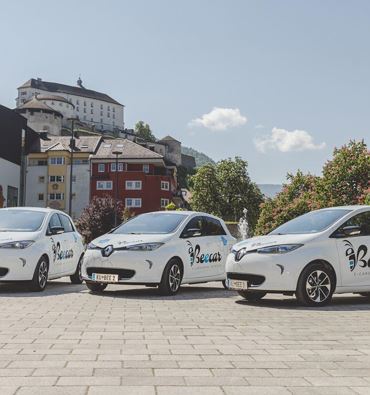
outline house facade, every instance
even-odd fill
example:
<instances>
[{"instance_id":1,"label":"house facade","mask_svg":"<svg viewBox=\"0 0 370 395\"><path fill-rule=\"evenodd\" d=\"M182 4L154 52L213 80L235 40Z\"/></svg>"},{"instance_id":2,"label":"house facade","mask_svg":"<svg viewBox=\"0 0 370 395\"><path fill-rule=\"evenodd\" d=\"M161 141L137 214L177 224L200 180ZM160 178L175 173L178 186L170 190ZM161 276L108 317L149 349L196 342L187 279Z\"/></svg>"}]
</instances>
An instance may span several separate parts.
<instances>
[{"instance_id":1,"label":"house facade","mask_svg":"<svg viewBox=\"0 0 370 395\"><path fill-rule=\"evenodd\" d=\"M118 199L122 201L125 207L129 209L136 214L164 209L173 199L177 191L177 182L176 165L166 163L163 156L153 151L127 139L115 139L113 140L106 140L102 142L96 154L91 157L91 198L109 196L115 198L117 190Z\"/></svg>"}]
</instances>

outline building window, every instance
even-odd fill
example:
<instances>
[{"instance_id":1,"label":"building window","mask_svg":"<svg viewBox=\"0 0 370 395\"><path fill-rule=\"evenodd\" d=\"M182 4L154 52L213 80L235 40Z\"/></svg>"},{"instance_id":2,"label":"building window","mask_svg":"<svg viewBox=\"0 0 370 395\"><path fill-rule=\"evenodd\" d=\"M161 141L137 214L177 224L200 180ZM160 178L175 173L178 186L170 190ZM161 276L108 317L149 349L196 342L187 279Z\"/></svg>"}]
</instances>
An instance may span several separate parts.
<instances>
[{"instance_id":1,"label":"building window","mask_svg":"<svg viewBox=\"0 0 370 395\"><path fill-rule=\"evenodd\" d=\"M49 200L64 200L64 193L50 193L49 196Z\"/></svg>"},{"instance_id":2,"label":"building window","mask_svg":"<svg viewBox=\"0 0 370 395\"><path fill-rule=\"evenodd\" d=\"M94 107L94 105L92 101L91 103L91 107Z\"/></svg>"},{"instance_id":3,"label":"building window","mask_svg":"<svg viewBox=\"0 0 370 395\"><path fill-rule=\"evenodd\" d=\"M49 161L50 165L64 165L65 161L65 158L63 157L51 157Z\"/></svg>"},{"instance_id":4,"label":"building window","mask_svg":"<svg viewBox=\"0 0 370 395\"><path fill-rule=\"evenodd\" d=\"M103 116L103 111L100 111L100 116Z\"/></svg>"},{"instance_id":5,"label":"building window","mask_svg":"<svg viewBox=\"0 0 370 395\"><path fill-rule=\"evenodd\" d=\"M86 101L84 101L84 106L86 106Z\"/></svg>"},{"instance_id":6,"label":"building window","mask_svg":"<svg viewBox=\"0 0 370 395\"><path fill-rule=\"evenodd\" d=\"M103 163L99 163L98 166L98 172L103 173L101 172L105 172L105 164Z\"/></svg>"},{"instance_id":7,"label":"building window","mask_svg":"<svg viewBox=\"0 0 370 395\"><path fill-rule=\"evenodd\" d=\"M148 164L144 164L143 167L143 172L145 173L149 173L149 165Z\"/></svg>"},{"instance_id":8,"label":"building window","mask_svg":"<svg viewBox=\"0 0 370 395\"><path fill-rule=\"evenodd\" d=\"M76 107L76 111L79 111L79 107Z\"/></svg>"},{"instance_id":9,"label":"building window","mask_svg":"<svg viewBox=\"0 0 370 395\"><path fill-rule=\"evenodd\" d=\"M93 114L93 109L91 109L91 114Z\"/></svg>"},{"instance_id":10,"label":"building window","mask_svg":"<svg viewBox=\"0 0 370 395\"><path fill-rule=\"evenodd\" d=\"M124 170L124 164L122 163L118 163L118 171L121 172ZM116 170L116 163L111 163L111 172L115 172Z\"/></svg>"},{"instance_id":11,"label":"building window","mask_svg":"<svg viewBox=\"0 0 370 395\"><path fill-rule=\"evenodd\" d=\"M40 184L41 183L44 183L45 181L45 177L43 176L39 176L38 180Z\"/></svg>"},{"instance_id":12,"label":"building window","mask_svg":"<svg viewBox=\"0 0 370 395\"><path fill-rule=\"evenodd\" d=\"M76 100L76 104L79 105L79 100Z\"/></svg>"},{"instance_id":13,"label":"building window","mask_svg":"<svg viewBox=\"0 0 370 395\"><path fill-rule=\"evenodd\" d=\"M142 199L140 198L126 198L125 201L125 206L128 208L138 208L142 207Z\"/></svg>"},{"instance_id":14,"label":"building window","mask_svg":"<svg viewBox=\"0 0 370 395\"><path fill-rule=\"evenodd\" d=\"M86 108L84 108L84 113L86 113Z\"/></svg>"},{"instance_id":15,"label":"building window","mask_svg":"<svg viewBox=\"0 0 370 395\"><path fill-rule=\"evenodd\" d=\"M52 183L63 183L64 181L64 176L49 176L49 182Z\"/></svg>"},{"instance_id":16,"label":"building window","mask_svg":"<svg viewBox=\"0 0 370 395\"><path fill-rule=\"evenodd\" d=\"M169 191L170 187L170 183L167 181L161 181L161 190L164 190Z\"/></svg>"},{"instance_id":17,"label":"building window","mask_svg":"<svg viewBox=\"0 0 370 395\"><path fill-rule=\"evenodd\" d=\"M73 175L72 178L72 182L74 182L75 184L76 180L76 175Z\"/></svg>"},{"instance_id":18,"label":"building window","mask_svg":"<svg viewBox=\"0 0 370 395\"><path fill-rule=\"evenodd\" d=\"M86 122L86 115L84 115L84 119Z\"/></svg>"},{"instance_id":19,"label":"building window","mask_svg":"<svg viewBox=\"0 0 370 395\"><path fill-rule=\"evenodd\" d=\"M39 201L43 201L44 199L44 194L43 193L39 193L38 195L38 199Z\"/></svg>"},{"instance_id":20,"label":"building window","mask_svg":"<svg viewBox=\"0 0 370 395\"><path fill-rule=\"evenodd\" d=\"M108 104L108 111L110 111L110 106Z\"/></svg>"},{"instance_id":21,"label":"building window","mask_svg":"<svg viewBox=\"0 0 370 395\"><path fill-rule=\"evenodd\" d=\"M113 106L112 111L115 112L115 107L114 108Z\"/></svg>"},{"instance_id":22,"label":"building window","mask_svg":"<svg viewBox=\"0 0 370 395\"><path fill-rule=\"evenodd\" d=\"M26 91L22 91L21 94L22 95L27 95L27 92Z\"/></svg>"},{"instance_id":23,"label":"building window","mask_svg":"<svg viewBox=\"0 0 370 395\"><path fill-rule=\"evenodd\" d=\"M101 103L100 108L103 109L103 104L102 105Z\"/></svg>"},{"instance_id":24,"label":"building window","mask_svg":"<svg viewBox=\"0 0 370 395\"><path fill-rule=\"evenodd\" d=\"M115 114L113 114L113 119L115 119Z\"/></svg>"},{"instance_id":25,"label":"building window","mask_svg":"<svg viewBox=\"0 0 370 395\"><path fill-rule=\"evenodd\" d=\"M163 198L161 198L161 208L165 208L169 203L169 199Z\"/></svg>"},{"instance_id":26,"label":"building window","mask_svg":"<svg viewBox=\"0 0 370 395\"><path fill-rule=\"evenodd\" d=\"M93 122L93 118L90 118L90 121Z\"/></svg>"},{"instance_id":27,"label":"building window","mask_svg":"<svg viewBox=\"0 0 370 395\"><path fill-rule=\"evenodd\" d=\"M125 183L126 190L141 190L142 188L142 181L131 181L127 180Z\"/></svg>"},{"instance_id":28,"label":"building window","mask_svg":"<svg viewBox=\"0 0 370 395\"><path fill-rule=\"evenodd\" d=\"M112 181L97 181L96 188L98 190L112 190L113 185Z\"/></svg>"},{"instance_id":29,"label":"building window","mask_svg":"<svg viewBox=\"0 0 370 395\"><path fill-rule=\"evenodd\" d=\"M103 123L103 119L101 117L100 121L102 125Z\"/></svg>"},{"instance_id":30,"label":"building window","mask_svg":"<svg viewBox=\"0 0 370 395\"><path fill-rule=\"evenodd\" d=\"M107 117L110 118L110 113L107 113Z\"/></svg>"}]
</instances>

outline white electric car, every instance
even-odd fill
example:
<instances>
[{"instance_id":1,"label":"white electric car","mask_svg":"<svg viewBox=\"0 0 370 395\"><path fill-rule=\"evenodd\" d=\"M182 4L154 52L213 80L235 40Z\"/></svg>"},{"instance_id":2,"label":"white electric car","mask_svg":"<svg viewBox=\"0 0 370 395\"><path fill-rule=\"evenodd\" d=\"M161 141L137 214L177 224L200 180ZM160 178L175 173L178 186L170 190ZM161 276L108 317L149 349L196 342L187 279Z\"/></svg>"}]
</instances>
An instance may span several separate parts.
<instances>
[{"instance_id":1,"label":"white electric car","mask_svg":"<svg viewBox=\"0 0 370 395\"><path fill-rule=\"evenodd\" d=\"M180 211L166 211L142 214L128 221L112 231L96 239L89 244L82 264L82 275L89 289L94 292L102 292L109 283L118 284L144 284L150 286L158 286L161 293L165 295L172 295L177 293L182 283L197 283L213 281L224 281L226 277L225 270L226 258L235 240L230 234L222 219L203 213Z\"/></svg>"},{"instance_id":2,"label":"white electric car","mask_svg":"<svg viewBox=\"0 0 370 395\"><path fill-rule=\"evenodd\" d=\"M21 207L23 208L8 208L0 209L0 282L7 282L30 281L33 291L44 291L48 279L54 279L70 275L71 282L75 284L81 283L81 266L84 247L81 236L76 230L70 217L58 210Z\"/></svg>"},{"instance_id":3,"label":"white electric car","mask_svg":"<svg viewBox=\"0 0 370 395\"><path fill-rule=\"evenodd\" d=\"M347 206L329 208L313 211L298 217L280 226L266 236L250 238L235 245L227 260L227 284L230 289L237 290L241 296L248 300L258 300L271 292L276 293L295 294L299 302L305 305L320 306L330 302L333 293L359 293L370 297L370 206Z\"/></svg>"}]
</instances>

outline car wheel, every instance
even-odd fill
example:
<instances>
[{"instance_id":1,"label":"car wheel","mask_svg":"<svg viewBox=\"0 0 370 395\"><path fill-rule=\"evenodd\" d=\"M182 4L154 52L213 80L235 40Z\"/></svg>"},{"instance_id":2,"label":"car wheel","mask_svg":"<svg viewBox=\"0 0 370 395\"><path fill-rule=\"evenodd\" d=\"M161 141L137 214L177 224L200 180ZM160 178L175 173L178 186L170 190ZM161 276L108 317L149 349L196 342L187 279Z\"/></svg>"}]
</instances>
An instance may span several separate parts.
<instances>
[{"instance_id":1,"label":"car wheel","mask_svg":"<svg viewBox=\"0 0 370 395\"><path fill-rule=\"evenodd\" d=\"M248 301L257 301L262 299L267 293L268 292L258 291L250 291L246 290L248 291L238 291L238 294Z\"/></svg>"},{"instance_id":2,"label":"car wheel","mask_svg":"<svg viewBox=\"0 0 370 395\"><path fill-rule=\"evenodd\" d=\"M40 292L45 290L47 284L49 267L48 261L46 257L41 257L36 267L31 283L31 287L32 291L36 292Z\"/></svg>"},{"instance_id":3,"label":"car wheel","mask_svg":"<svg viewBox=\"0 0 370 395\"><path fill-rule=\"evenodd\" d=\"M306 267L302 272L298 281L296 292L296 297L299 303L306 306L324 306L330 302L335 288L335 282L332 270L322 264L318 263L316 264L312 264Z\"/></svg>"},{"instance_id":4,"label":"car wheel","mask_svg":"<svg viewBox=\"0 0 370 395\"><path fill-rule=\"evenodd\" d=\"M82 277L82 273L81 271L82 267L83 257L81 257L78 263L76 270L74 274L70 276L70 280L72 284L80 284L83 282Z\"/></svg>"},{"instance_id":5,"label":"car wheel","mask_svg":"<svg viewBox=\"0 0 370 395\"><path fill-rule=\"evenodd\" d=\"M182 279L182 268L179 262L175 259L171 259L166 266L162 275L162 279L159 285L159 291L161 295L165 295L169 296L174 295L179 291Z\"/></svg>"},{"instance_id":6,"label":"car wheel","mask_svg":"<svg viewBox=\"0 0 370 395\"><path fill-rule=\"evenodd\" d=\"M222 280L222 284L225 290L226 288L228 290L229 289L227 285L226 280Z\"/></svg>"},{"instance_id":7,"label":"car wheel","mask_svg":"<svg viewBox=\"0 0 370 395\"><path fill-rule=\"evenodd\" d=\"M86 282L86 285L90 291L94 293L98 293L103 292L106 288L108 284L102 283L100 283Z\"/></svg>"}]
</instances>

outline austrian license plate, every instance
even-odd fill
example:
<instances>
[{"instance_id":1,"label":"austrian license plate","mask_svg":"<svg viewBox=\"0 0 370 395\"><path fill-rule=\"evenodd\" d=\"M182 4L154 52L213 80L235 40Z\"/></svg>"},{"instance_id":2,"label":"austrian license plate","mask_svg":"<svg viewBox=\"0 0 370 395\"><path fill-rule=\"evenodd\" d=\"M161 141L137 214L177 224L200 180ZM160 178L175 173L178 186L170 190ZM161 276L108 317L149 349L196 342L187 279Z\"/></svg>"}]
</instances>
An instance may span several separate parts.
<instances>
[{"instance_id":1,"label":"austrian license plate","mask_svg":"<svg viewBox=\"0 0 370 395\"><path fill-rule=\"evenodd\" d=\"M237 290L244 290L248 289L248 285L247 281L231 279L229 279L228 286L230 289Z\"/></svg>"},{"instance_id":2,"label":"austrian license plate","mask_svg":"<svg viewBox=\"0 0 370 395\"><path fill-rule=\"evenodd\" d=\"M92 279L93 281L102 282L118 282L119 280L118 275L116 274L109 274L93 273L92 275Z\"/></svg>"}]
</instances>

